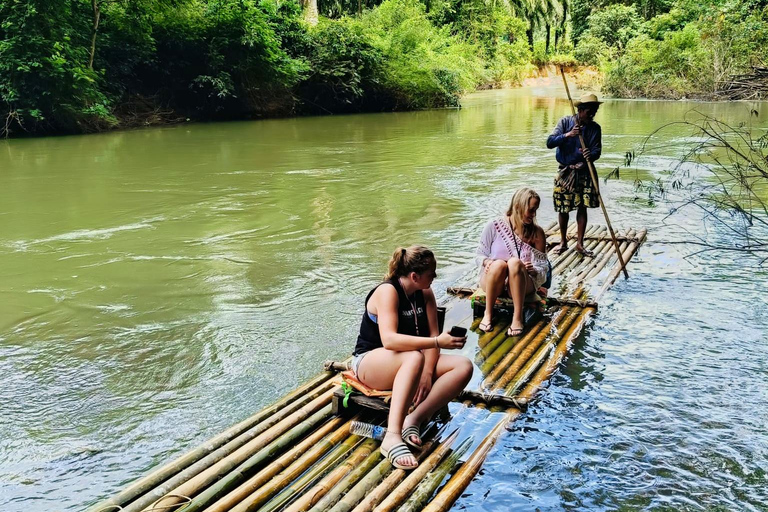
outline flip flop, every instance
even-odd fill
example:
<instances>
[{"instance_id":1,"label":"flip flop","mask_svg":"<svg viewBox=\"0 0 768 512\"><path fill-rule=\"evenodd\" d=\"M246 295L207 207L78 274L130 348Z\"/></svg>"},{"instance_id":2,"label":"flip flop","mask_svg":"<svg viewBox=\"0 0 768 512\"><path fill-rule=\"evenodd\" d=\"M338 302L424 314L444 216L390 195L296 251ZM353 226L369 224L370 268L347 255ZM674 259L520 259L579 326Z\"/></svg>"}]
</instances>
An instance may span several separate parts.
<instances>
[{"instance_id":1,"label":"flip flop","mask_svg":"<svg viewBox=\"0 0 768 512\"><path fill-rule=\"evenodd\" d=\"M486 333L491 331L492 327L492 326L491 322L481 322L478 327L479 330Z\"/></svg>"},{"instance_id":2,"label":"flip flop","mask_svg":"<svg viewBox=\"0 0 768 512\"><path fill-rule=\"evenodd\" d=\"M401 442L394 445L388 450L385 450L382 446L380 449L381 452L396 469L412 470L418 467L418 462L414 465L405 465L397 462L398 459L409 456L413 456L405 442Z\"/></svg>"},{"instance_id":3,"label":"flip flop","mask_svg":"<svg viewBox=\"0 0 768 512\"><path fill-rule=\"evenodd\" d=\"M422 447L422 441L420 435L420 430L418 426L413 425L403 429L401 436L403 440L407 445L418 449ZM410 439L415 436L418 440L418 444Z\"/></svg>"},{"instance_id":4,"label":"flip flop","mask_svg":"<svg viewBox=\"0 0 768 512\"><path fill-rule=\"evenodd\" d=\"M510 326L507 331L507 336L510 337L520 336L523 332L524 331L524 327L517 328L513 328Z\"/></svg>"}]
</instances>

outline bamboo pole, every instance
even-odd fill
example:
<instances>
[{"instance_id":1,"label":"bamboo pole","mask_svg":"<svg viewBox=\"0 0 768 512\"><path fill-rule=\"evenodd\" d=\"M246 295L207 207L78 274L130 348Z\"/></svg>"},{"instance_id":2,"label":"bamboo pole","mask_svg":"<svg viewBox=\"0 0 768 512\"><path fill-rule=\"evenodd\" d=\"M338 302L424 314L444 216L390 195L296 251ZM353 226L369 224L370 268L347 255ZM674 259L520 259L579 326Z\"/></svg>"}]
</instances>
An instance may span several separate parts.
<instances>
[{"instance_id":1,"label":"bamboo pole","mask_svg":"<svg viewBox=\"0 0 768 512\"><path fill-rule=\"evenodd\" d=\"M499 346L509 338L506 333L508 329L502 329L500 333L492 340L486 344L482 347L480 349L476 355L475 360L478 365L482 363L489 355L496 351ZM503 327L507 327L507 322L505 322Z\"/></svg>"},{"instance_id":2,"label":"bamboo pole","mask_svg":"<svg viewBox=\"0 0 768 512\"><path fill-rule=\"evenodd\" d=\"M586 276L595 268L601 267L606 261L612 257L613 251L613 245L607 242L600 242L594 251L594 256L584 261L573 270L568 280L570 284L577 284L585 281ZM620 242L620 248L625 242Z\"/></svg>"},{"instance_id":3,"label":"bamboo pole","mask_svg":"<svg viewBox=\"0 0 768 512\"><path fill-rule=\"evenodd\" d=\"M647 229L642 229L636 237L639 240L630 244L625 251L624 255L630 258L634 255L637 249L645 240L647 232ZM609 275L601 289L595 300L598 300L613 284L620 273L620 269L615 268Z\"/></svg>"},{"instance_id":4,"label":"bamboo pole","mask_svg":"<svg viewBox=\"0 0 768 512\"><path fill-rule=\"evenodd\" d=\"M321 500L328 492L354 469L358 465L364 462L378 447L379 441L372 439L365 439L363 443L352 452L348 458L333 469L312 487L305 491L291 505L284 509L284 512L306 512Z\"/></svg>"},{"instance_id":5,"label":"bamboo pole","mask_svg":"<svg viewBox=\"0 0 768 512\"><path fill-rule=\"evenodd\" d=\"M540 320L523 338L493 369L486 377L483 381L481 387L485 389L495 389L494 384L517 358L522 350L524 350L529 344L534 343L540 338L543 340L549 331L548 327L554 324L554 322L562 316L564 308L562 308L551 321L544 319Z\"/></svg>"},{"instance_id":6,"label":"bamboo pole","mask_svg":"<svg viewBox=\"0 0 768 512\"><path fill-rule=\"evenodd\" d=\"M482 348L492 341L495 337L501 334L505 330L506 326L505 322L500 320L500 315L496 315L496 317L493 321L494 325L491 330L486 333L479 334L478 343L478 347Z\"/></svg>"},{"instance_id":7,"label":"bamboo pole","mask_svg":"<svg viewBox=\"0 0 768 512\"><path fill-rule=\"evenodd\" d=\"M584 281L588 280L600 273L605 266L611 259L613 255L611 252L610 254L606 255L601 262L597 262L595 265L583 278ZM625 251L630 242L627 240L621 242L620 247L620 251ZM635 233L635 230L629 230L628 233ZM625 260L628 262L630 260Z\"/></svg>"},{"instance_id":8,"label":"bamboo pole","mask_svg":"<svg viewBox=\"0 0 768 512\"><path fill-rule=\"evenodd\" d=\"M320 446L330 448L335 444L324 439L333 435L334 431L348 432L350 420L345 423L345 419L340 417L334 417L289 451L245 482L207 508L205 512L226 512L270 481L274 477L298 461L304 456L304 460L310 459L312 463L322 456L324 451L316 447ZM314 450L315 456L311 455Z\"/></svg>"},{"instance_id":9,"label":"bamboo pole","mask_svg":"<svg viewBox=\"0 0 768 512\"><path fill-rule=\"evenodd\" d=\"M303 437L309 432L311 438L316 435L310 432L331 414L330 404L303 422L293 428L282 435L263 449L257 452L234 469L228 472L198 495L184 508L184 512L197 512L203 509L220 497L236 487L245 480L248 475L268 461L272 460L280 453ZM318 431L323 432L328 428L320 427Z\"/></svg>"},{"instance_id":10,"label":"bamboo pole","mask_svg":"<svg viewBox=\"0 0 768 512\"><path fill-rule=\"evenodd\" d=\"M283 489L258 510L262 512L274 512L282 509L288 504L296 499L314 482L321 478L344 460L349 452L355 448L363 439L358 436L347 434L347 438L337 446L319 463L307 468L301 477L292 482L285 482L277 489ZM249 502L240 504L230 512L252 512L258 508Z\"/></svg>"},{"instance_id":11,"label":"bamboo pole","mask_svg":"<svg viewBox=\"0 0 768 512\"><path fill-rule=\"evenodd\" d=\"M511 380L534 354L550 334L552 330L557 328L557 323L563 320L573 308L566 307L561 309L557 317L550 322L547 329L542 329L523 349L510 365L502 370L501 374L494 382L490 382L490 388L494 390L499 389L504 389Z\"/></svg>"},{"instance_id":12,"label":"bamboo pole","mask_svg":"<svg viewBox=\"0 0 768 512\"><path fill-rule=\"evenodd\" d=\"M629 278L625 262L621 254L617 240L601 195L599 187L599 182L595 168L590 158L585 158L588 165L591 180L597 194L601 208L613 241L621 267L625 276L625 280ZM571 105L572 113L576 118L578 123L578 116L572 99L570 93L563 67L559 66L568 98ZM587 149L583 136L580 131L579 138L582 150Z\"/></svg>"},{"instance_id":13,"label":"bamboo pole","mask_svg":"<svg viewBox=\"0 0 768 512\"><path fill-rule=\"evenodd\" d=\"M265 419L280 411L295 400L332 377L333 373L323 372L296 389L290 392L273 404L264 408L257 413L231 427L218 435L136 481L115 495L88 508L86 512L96 512L113 507L124 507L125 504L147 492L174 475L179 473L188 467L260 423Z\"/></svg>"},{"instance_id":14,"label":"bamboo pole","mask_svg":"<svg viewBox=\"0 0 768 512\"><path fill-rule=\"evenodd\" d=\"M165 487L157 488L166 495L155 503L154 508L171 506L180 503L180 496L194 496L202 490L258 451L262 449L281 435L322 408L327 408L327 414L330 414L330 403L333 390L330 389L268 429L264 432L244 445L228 456L179 486L169 491Z\"/></svg>"},{"instance_id":15,"label":"bamboo pole","mask_svg":"<svg viewBox=\"0 0 768 512\"><path fill-rule=\"evenodd\" d=\"M419 481L445 457L458 435L460 429L455 429L445 441L441 443L427 457L423 451L418 457L420 464L416 469L409 471L396 469L375 488L368 493L365 499L356 506L352 512L370 512L379 507L390 507L395 501L402 502L403 498L398 497L402 490L411 488ZM401 490L400 483L403 486Z\"/></svg>"},{"instance_id":16,"label":"bamboo pole","mask_svg":"<svg viewBox=\"0 0 768 512\"><path fill-rule=\"evenodd\" d=\"M340 499L342 495L364 477L376 466L382 461L382 454L376 447L363 462L356 467L323 496L311 510L311 512L323 512L327 511L335 505Z\"/></svg>"},{"instance_id":17,"label":"bamboo pole","mask_svg":"<svg viewBox=\"0 0 768 512\"><path fill-rule=\"evenodd\" d=\"M388 460L384 459L372 470L353 486L329 512L349 512L357 505L389 475L395 469ZM438 430L434 437L425 442L422 449L417 458L420 461L426 458L427 456L438 443L437 439L445 429L445 426Z\"/></svg>"},{"instance_id":18,"label":"bamboo pole","mask_svg":"<svg viewBox=\"0 0 768 512\"><path fill-rule=\"evenodd\" d=\"M421 465L414 470L398 485L392 491L374 510L374 512L391 512L403 503L424 478L438 467L449 458L451 457L452 453L449 446L453 444L460 432L456 430L453 436L448 440L431 456L425 461L423 469Z\"/></svg>"},{"instance_id":19,"label":"bamboo pole","mask_svg":"<svg viewBox=\"0 0 768 512\"><path fill-rule=\"evenodd\" d=\"M518 395L517 397L521 402L528 403L536 394L541 388L543 384L555 371L570 349L574 341L580 334L589 318L595 311L593 308L584 308L579 314L562 339L558 344L552 357L536 373L529 382Z\"/></svg>"},{"instance_id":20,"label":"bamboo pole","mask_svg":"<svg viewBox=\"0 0 768 512\"><path fill-rule=\"evenodd\" d=\"M503 419L499 421L461 467L449 480L433 499L425 507L421 512L443 512L448 510L473 479L479 470L488 454L495 444L499 437L505 430L506 426L512 422L520 415L520 411L516 409L510 409Z\"/></svg>"},{"instance_id":21,"label":"bamboo pole","mask_svg":"<svg viewBox=\"0 0 768 512\"><path fill-rule=\"evenodd\" d=\"M553 264L554 268L553 272L559 273L563 273L566 269L570 267L572 263L579 260L579 258L584 259L583 255L575 251L574 246L569 246L567 250L563 252L559 258L557 259L555 264ZM585 249L591 250L597 243L595 240L588 240L584 242ZM596 226L592 226L589 232L595 233L599 228Z\"/></svg>"},{"instance_id":22,"label":"bamboo pole","mask_svg":"<svg viewBox=\"0 0 768 512\"><path fill-rule=\"evenodd\" d=\"M508 396L515 396L518 390L540 366L550 353L555 347L554 342L547 340L526 363L520 371L515 376L510 383L505 389L504 394Z\"/></svg>"},{"instance_id":23,"label":"bamboo pole","mask_svg":"<svg viewBox=\"0 0 768 512\"><path fill-rule=\"evenodd\" d=\"M534 356L543 357L538 348L544 343L551 343L550 341L545 342L543 338L537 338L538 343L529 345L518 358L515 362L502 376L494 385L494 389L505 388L505 394L510 396L509 390L514 389L515 385L521 382L536 360L528 364ZM562 319L554 328L552 336L558 339L561 337L562 333L573 321L580 308L567 308L567 311L563 311Z\"/></svg>"},{"instance_id":24,"label":"bamboo pole","mask_svg":"<svg viewBox=\"0 0 768 512\"><path fill-rule=\"evenodd\" d=\"M484 360L480 366L481 372L484 376L496 366L496 365L515 345L520 343L520 336L508 337L504 341L497 349Z\"/></svg>"},{"instance_id":25,"label":"bamboo pole","mask_svg":"<svg viewBox=\"0 0 768 512\"><path fill-rule=\"evenodd\" d=\"M573 246L569 245L566 250L563 251L559 254L552 257L551 262L553 268L562 268L562 263L568 258L574 258L579 254L575 252ZM588 225L585 230L585 239L588 241L593 241L590 237L597 233L599 226L597 225ZM573 236L576 236L576 224L574 223L570 225L570 226L566 236L567 239ZM555 249L553 248L550 253Z\"/></svg>"},{"instance_id":26,"label":"bamboo pole","mask_svg":"<svg viewBox=\"0 0 768 512\"><path fill-rule=\"evenodd\" d=\"M460 458L464 455L474 441L473 436L466 439L436 468L425 477L412 492L407 501L399 508L399 512L417 512L421 510L424 505L447 475L458 463Z\"/></svg>"}]
</instances>

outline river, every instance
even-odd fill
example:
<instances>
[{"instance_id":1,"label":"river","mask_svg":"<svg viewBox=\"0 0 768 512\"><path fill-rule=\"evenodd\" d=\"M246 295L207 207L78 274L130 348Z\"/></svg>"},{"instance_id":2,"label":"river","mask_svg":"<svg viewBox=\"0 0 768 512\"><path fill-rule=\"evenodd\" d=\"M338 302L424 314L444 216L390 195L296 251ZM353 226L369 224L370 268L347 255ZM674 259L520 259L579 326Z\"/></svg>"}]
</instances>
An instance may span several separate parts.
<instances>
[{"instance_id":1,"label":"river","mask_svg":"<svg viewBox=\"0 0 768 512\"><path fill-rule=\"evenodd\" d=\"M2 269L0 325L0 508L5 512L77 511L260 409L319 371L323 360L350 354L365 294L383 274L388 257L397 245L419 243L433 247L439 259L434 288L441 302L447 286L474 281L473 255L483 224L506 207L514 188L526 184L542 192L541 225L555 219L551 200L554 154L543 146L548 132L569 109L561 89L527 88L476 93L464 99L463 109L185 125L91 135L0 141L0 265ZM701 219L680 214L666 219L670 207L661 201L651 205L634 191L634 171L602 186L614 227L649 227L648 240L629 266L630 280L622 280L602 299L599 313L541 399L500 440L481 473L455 505L455 510L768 510L768 293L765 270L738 256L718 254L688 257L694 248L677 244L700 226ZM768 104L622 101L608 99L596 117L604 132L604 152L597 169L604 176L650 132L697 109L735 123L757 110L763 127L768 126ZM657 177L671 154L667 152L639 173L645 180ZM591 210L590 221L602 223L599 210ZM472 337L464 350L472 357Z\"/></svg>"}]
</instances>

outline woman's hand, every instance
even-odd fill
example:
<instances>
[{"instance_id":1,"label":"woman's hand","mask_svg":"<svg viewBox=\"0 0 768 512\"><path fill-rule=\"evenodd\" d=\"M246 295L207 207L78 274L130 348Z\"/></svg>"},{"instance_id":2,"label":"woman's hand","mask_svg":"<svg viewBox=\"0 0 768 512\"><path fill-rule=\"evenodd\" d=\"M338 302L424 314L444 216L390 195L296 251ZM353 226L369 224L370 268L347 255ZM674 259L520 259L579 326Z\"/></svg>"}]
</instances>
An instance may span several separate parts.
<instances>
[{"instance_id":1,"label":"woman's hand","mask_svg":"<svg viewBox=\"0 0 768 512\"><path fill-rule=\"evenodd\" d=\"M491 258L486 258L483 262L484 273L488 273L492 264L494 260Z\"/></svg>"},{"instance_id":2,"label":"woman's hand","mask_svg":"<svg viewBox=\"0 0 768 512\"><path fill-rule=\"evenodd\" d=\"M432 388L433 380L432 382L433 376L424 372L423 372L418 385L413 401L414 406L418 406L428 395Z\"/></svg>"},{"instance_id":3,"label":"woman's hand","mask_svg":"<svg viewBox=\"0 0 768 512\"><path fill-rule=\"evenodd\" d=\"M533 262L525 261L524 264L527 271L530 275L534 276L538 273L537 271L534 267L532 263Z\"/></svg>"},{"instance_id":4,"label":"woman's hand","mask_svg":"<svg viewBox=\"0 0 768 512\"><path fill-rule=\"evenodd\" d=\"M462 349L466 341L466 336L462 337L451 336L448 332L444 332L437 337L438 344L438 348L449 349Z\"/></svg>"}]
</instances>

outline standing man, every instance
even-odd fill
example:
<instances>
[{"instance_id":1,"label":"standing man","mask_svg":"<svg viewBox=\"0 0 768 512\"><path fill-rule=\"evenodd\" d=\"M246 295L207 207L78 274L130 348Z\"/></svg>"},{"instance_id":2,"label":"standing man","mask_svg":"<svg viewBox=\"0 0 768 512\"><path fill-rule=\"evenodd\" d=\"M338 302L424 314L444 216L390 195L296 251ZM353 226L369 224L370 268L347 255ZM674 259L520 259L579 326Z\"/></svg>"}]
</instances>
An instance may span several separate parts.
<instances>
[{"instance_id":1,"label":"standing man","mask_svg":"<svg viewBox=\"0 0 768 512\"><path fill-rule=\"evenodd\" d=\"M592 252L584 248L583 240L587 223L587 208L596 208L600 205L597 188L592 182L586 160L595 161L600 158L602 149L601 138L601 127L593 120L601 103L595 94L584 94L575 104L578 110L577 116L563 116L545 143L549 149L556 148L556 158L559 164L559 170L554 182L553 197L554 207L557 212L561 236L560 245L553 250L556 255L562 253L568 247L567 232L570 212L576 209L577 231L577 240L573 250L587 257L593 256ZM579 136L581 132L587 148L582 151Z\"/></svg>"}]
</instances>

